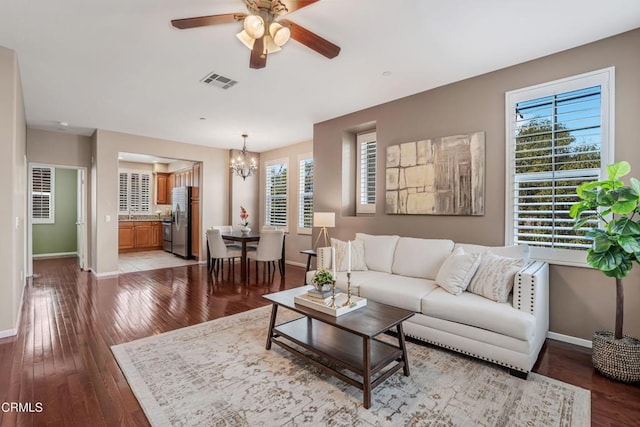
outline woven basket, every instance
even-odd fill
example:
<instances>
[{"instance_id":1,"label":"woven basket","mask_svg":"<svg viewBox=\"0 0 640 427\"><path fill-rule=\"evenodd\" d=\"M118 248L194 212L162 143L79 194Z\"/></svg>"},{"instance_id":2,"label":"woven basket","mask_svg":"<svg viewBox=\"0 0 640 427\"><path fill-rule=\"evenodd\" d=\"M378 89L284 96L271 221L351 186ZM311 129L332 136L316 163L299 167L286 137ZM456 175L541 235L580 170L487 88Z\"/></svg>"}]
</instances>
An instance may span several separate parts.
<instances>
[{"instance_id":1,"label":"woven basket","mask_svg":"<svg viewBox=\"0 0 640 427\"><path fill-rule=\"evenodd\" d=\"M592 361L594 368L605 376L618 381L627 382L640 382L640 340L627 336L619 340L615 340L613 333L606 331L599 331L594 333L593 338L593 346Z\"/></svg>"}]
</instances>

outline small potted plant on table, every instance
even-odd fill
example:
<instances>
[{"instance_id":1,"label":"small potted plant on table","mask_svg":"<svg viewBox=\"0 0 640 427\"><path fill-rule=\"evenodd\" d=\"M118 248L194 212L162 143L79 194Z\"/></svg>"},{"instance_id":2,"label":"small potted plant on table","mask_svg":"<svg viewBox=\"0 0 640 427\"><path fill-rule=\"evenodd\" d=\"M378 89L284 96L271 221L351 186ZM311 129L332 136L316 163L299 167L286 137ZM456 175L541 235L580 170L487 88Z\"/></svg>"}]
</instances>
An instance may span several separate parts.
<instances>
[{"instance_id":1,"label":"small potted plant on table","mask_svg":"<svg viewBox=\"0 0 640 427\"><path fill-rule=\"evenodd\" d=\"M625 185L621 178L630 172L629 162L623 161L607 166L608 180L584 183L578 187L577 193L582 200L571 207L570 216L576 220L574 229L583 228L588 222L597 220L599 224L604 224L603 228L593 227L585 234L594 240L592 246L587 252L587 261L589 265L602 271L606 276L615 278L616 288L616 309L615 332L601 331L594 333L592 361L595 368L604 375L616 380L628 382L640 382L640 340L623 335L623 308L624 304L622 279L627 276L634 262L640 263L640 180L630 178L630 185Z\"/></svg>"}]
</instances>

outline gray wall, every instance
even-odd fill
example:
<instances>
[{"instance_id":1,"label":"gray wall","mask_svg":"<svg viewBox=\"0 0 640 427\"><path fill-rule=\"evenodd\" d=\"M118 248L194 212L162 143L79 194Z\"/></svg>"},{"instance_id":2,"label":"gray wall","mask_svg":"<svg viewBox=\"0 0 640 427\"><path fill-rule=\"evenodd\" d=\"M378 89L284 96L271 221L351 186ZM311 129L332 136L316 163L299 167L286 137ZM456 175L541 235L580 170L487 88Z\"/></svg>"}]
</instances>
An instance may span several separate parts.
<instances>
[{"instance_id":1,"label":"gray wall","mask_svg":"<svg viewBox=\"0 0 640 427\"><path fill-rule=\"evenodd\" d=\"M637 123L640 110L640 28L611 38L421 93L314 125L315 190L314 207L315 211L336 211L336 228L332 234L344 239L353 238L355 232L452 239L456 241L489 245L504 245L505 234L505 92L615 65L615 160L626 159L632 164L632 176L640 177L640 146L637 135ZM384 159L387 145L429 138L479 131L486 131L486 198L485 215L480 217L432 216L409 215L405 216L385 215L383 203L378 202L376 214L364 217L348 216L349 209L344 209L342 176L336 172L342 165L342 145L352 132L372 122L376 123L378 142L377 200L384 201ZM614 282L593 269L553 265L550 274L550 331L589 340L594 330L613 330L615 294ZM640 311L636 308L640 302L640 267L636 267L625 281L625 333L640 337Z\"/></svg>"},{"instance_id":2,"label":"gray wall","mask_svg":"<svg viewBox=\"0 0 640 427\"><path fill-rule=\"evenodd\" d=\"M19 317L20 304L24 287L26 270L25 244L26 240L26 192L27 182L26 159L26 122L21 83L16 54L9 49L0 46L0 142L0 179L7 194L4 201L0 206L0 235L5 243L0 246L0 269L2 276L0 283L0 337L15 334Z\"/></svg>"}]
</instances>

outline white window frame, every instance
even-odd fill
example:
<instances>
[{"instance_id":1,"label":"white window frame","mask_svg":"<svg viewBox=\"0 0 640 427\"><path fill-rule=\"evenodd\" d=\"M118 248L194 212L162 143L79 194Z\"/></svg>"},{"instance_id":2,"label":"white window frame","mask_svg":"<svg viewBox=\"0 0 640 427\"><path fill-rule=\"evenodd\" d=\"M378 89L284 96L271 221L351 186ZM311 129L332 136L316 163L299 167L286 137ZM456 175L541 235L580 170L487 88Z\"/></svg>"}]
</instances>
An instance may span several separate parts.
<instances>
[{"instance_id":1,"label":"white window frame","mask_svg":"<svg viewBox=\"0 0 640 427\"><path fill-rule=\"evenodd\" d=\"M377 134L376 130L359 133L356 138L356 214L370 214L376 212L376 204L375 200L377 195L377 167L378 159ZM372 142L375 143L376 151L376 159L375 159L373 175L374 199L374 203L367 203L363 198L363 190L366 184L367 178L365 175L368 171L363 169L362 147Z\"/></svg>"},{"instance_id":2,"label":"white window frame","mask_svg":"<svg viewBox=\"0 0 640 427\"><path fill-rule=\"evenodd\" d=\"M313 183L312 185L312 189L310 193L304 191L304 183L305 177L304 173L305 169L305 163L310 162L314 165L313 153L307 153L298 156L298 181L299 185L298 192L298 206L297 213L298 211L297 230L298 234L312 235L313 211ZM311 205L311 224L309 227L305 227L304 222L304 199L310 197L312 202ZM313 178L313 170L312 172L312 180Z\"/></svg>"},{"instance_id":3,"label":"white window frame","mask_svg":"<svg viewBox=\"0 0 640 427\"><path fill-rule=\"evenodd\" d=\"M265 199L264 212L264 225L270 226L274 226L287 232L288 232L289 220L289 182L291 173L290 172L289 161L287 157L282 159L278 159L267 161L265 163L263 179L264 178ZM269 206L271 201L272 196L270 194L268 186L268 179L267 177L269 168L276 166L280 166L282 165L286 166L287 174L285 186L285 197L284 195L285 203L285 224L273 224L270 222L269 215L270 210Z\"/></svg>"},{"instance_id":4,"label":"white window frame","mask_svg":"<svg viewBox=\"0 0 640 427\"><path fill-rule=\"evenodd\" d=\"M614 131L615 67L606 68L517 90L506 92L505 97L506 151L506 161L505 176L506 180L505 215L505 245L515 245L515 209L514 195L516 182L515 175L515 107L517 103L529 100L560 94L599 85L601 90L601 161L600 176L606 176L606 166L614 160ZM576 250L530 246L531 250L531 258L545 261L554 264L584 267L589 267L586 261L586 250Z\"/></svg>"},{"instance_id":5,"label":"white window frame","mask_svg":"<svg viewBox=\"0 0 640 427\"><path fill-rule=\"evenodd\" d=\"M30 197L31 209L31 214L32 224L55 224L55 167L43 165L33 164L31 168L29 177L31 181L31 193ZM50 172L50 192L38 192L39 195L49 195L48 205L49 203L49 216L46 218L33 218L34 208L33 198L36 193L34 190L34 180L33 174L35 169L48 169Z\"/></svg>"},{"instance_id":6,"label":"white window frame","mask_svg":"<svg viewBox=\"0 0 640 427\"><path fill-rule=\"evenodd\" d=\"M118 174L118 215L151 215L153 199L152 201L153 185L153 176L152 172L147 170L125 169L119 169ZM141 176L141 183L142 181L142 176L146 175L149 182L149 185L147 197L147 201L142 200L143 195L140 193L141 199L140 206L148 205L148 209L142 209L132 210L132 174L137 174ZM124 211L120 209L120 174L125 173L127 174L126 197L126 205L127 209ZM140 190L142 193L142 186Z\"/></svg>"}]
</instances>

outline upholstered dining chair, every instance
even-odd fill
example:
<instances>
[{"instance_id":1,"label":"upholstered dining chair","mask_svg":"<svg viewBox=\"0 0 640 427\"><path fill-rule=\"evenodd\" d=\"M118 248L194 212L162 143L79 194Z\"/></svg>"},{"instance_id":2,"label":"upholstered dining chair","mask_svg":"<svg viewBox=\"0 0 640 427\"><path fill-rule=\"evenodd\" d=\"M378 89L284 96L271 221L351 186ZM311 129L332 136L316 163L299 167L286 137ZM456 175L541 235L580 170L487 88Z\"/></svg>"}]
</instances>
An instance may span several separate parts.
<instances>
[{"instance_id":1,"label":"upholstered dining chair","mask_svg":"<svg viewBox=\"0 0 640 427\"><path fill-rule=\"evenodd\" d=\"M229 276L235 269L235 258L241 258L241 250L227 247L221 236L221 231L215 228L207 230L207 243L208 243L211 260L209 268L209 273L214 272L214 276L218 277L218 272L221 272L224 278L224 261L229 259L229 269L230 267Z\"/></svg>"},{"instance_id":2,"label":"upholstered dining chair","mask_svg":"<svg viewBox=\"0 0 640 427\"><path fill-rule=\"evenodd\" d=\"M264 262L263 271L263 281L268 273L270 281L274 275L275 274L276 262L278 262L279 271L281 276L283 276L282 265L280 261L282 257L282 250L284 239L284 232L281 230L266 230L260 232L260 238L255 252L247 254L248 261L248 275L250 278L250 268L251 260L255 260L256 270L256 282L258 274L258 262Z\"/></svg>"},{"instance_id":3,"label":"upholstered dining chair","mask_svg":"<svg viewBox=\"0 0 640 427\"><path fill-rule=\"evenodd\" d=\"M230 233L234 231L233 226L229 225L218 225L220 226L215 226L211 227L211 228L220 230L221 234L224 233ZM223 240L224 242L227 247L227 248L236 249L240 249L241 247L242 246L234 242L224 241L224 238Z\"/></svg>"}]
</instances>

